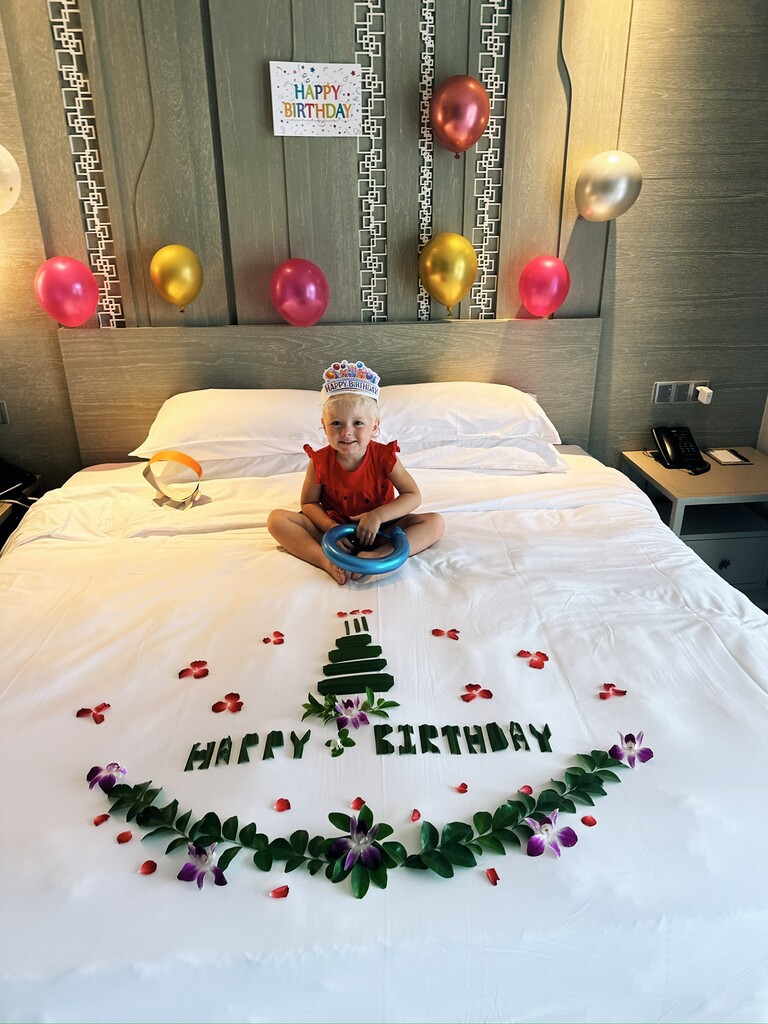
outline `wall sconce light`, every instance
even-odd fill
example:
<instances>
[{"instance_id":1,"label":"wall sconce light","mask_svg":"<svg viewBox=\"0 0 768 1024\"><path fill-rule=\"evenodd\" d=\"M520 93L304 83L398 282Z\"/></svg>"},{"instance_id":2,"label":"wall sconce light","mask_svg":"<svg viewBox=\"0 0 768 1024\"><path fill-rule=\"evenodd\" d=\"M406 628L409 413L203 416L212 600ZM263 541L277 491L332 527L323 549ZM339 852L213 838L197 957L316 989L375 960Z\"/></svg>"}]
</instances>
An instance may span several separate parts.
<instances>
[{"instance_id":1,"label":"wall sconce light","mask_svg":"<svg viewBox=\"0 0 768 1024\"><path fill-rule=\"evenodd\" d=\"M6 213L13 207L19 198L21 183L21 175L17 162L10 152L0 145L0 214Z\"/></svg>"}]
</instances>

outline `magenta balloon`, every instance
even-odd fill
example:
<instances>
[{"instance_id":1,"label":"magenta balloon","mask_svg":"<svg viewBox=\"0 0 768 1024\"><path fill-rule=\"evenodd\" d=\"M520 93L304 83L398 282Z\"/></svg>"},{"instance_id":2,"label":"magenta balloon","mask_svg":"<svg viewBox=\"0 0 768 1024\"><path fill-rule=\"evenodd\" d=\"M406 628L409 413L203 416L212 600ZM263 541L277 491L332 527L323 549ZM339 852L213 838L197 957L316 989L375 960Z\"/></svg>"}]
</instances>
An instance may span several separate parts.
<instances>
[{"instance_id":1,"label":"magenta balloon","mask_svg":"<svg viewBox=\"0 0 768 1024\"><path fill-rule=\"evenodd\" d=\"M270 297L278 313L289 323L295 326L306 327L315 324L323 315L327 307L329 299L329 289L327 280L320 268L310 261L302 259L290 259L276 268L270 280Z\"/></svg>"},{"instance_id":2,"label":"magenta balloon","mask_svg":"<svg viewBox=\"0 0 768 1024\"><path fill-rule=\"evenodd\" d=\"M540 256L529 261L523 269L519 281L519 294L525 308L535 316L546 317L558 309L567 296L570 285L570 277L567 267L560 259L550 256Z\"/></svg>"},{"instance_id":3,"label":"magenta balloon","mask_svg":"<svg viewBox=\"0 0 768 1024\"><path fill-rule=\"evenodd\" d=\"M95 314L99 299L99 291L96 279L91 270L80 261L67 257L54 257L49 259L38 268L34 282L34 288L37 299L42 309L57 322L68 327L76 327L82 325Z\"/></svg>"},{"instance_id":4,"label":"magenta balloon","mask_svg":"<svg viewBox=\"0 0 768 1024\"><path fill-rule=\"evenodd\" d=\"M487 126L490 114L490 103L488 94L481 82L467 75L457 75L448 78L440 84L430 99L430 120L436 136L441 144L457 156L472 146L480 137Z\"/></svg>"}]
</instances>

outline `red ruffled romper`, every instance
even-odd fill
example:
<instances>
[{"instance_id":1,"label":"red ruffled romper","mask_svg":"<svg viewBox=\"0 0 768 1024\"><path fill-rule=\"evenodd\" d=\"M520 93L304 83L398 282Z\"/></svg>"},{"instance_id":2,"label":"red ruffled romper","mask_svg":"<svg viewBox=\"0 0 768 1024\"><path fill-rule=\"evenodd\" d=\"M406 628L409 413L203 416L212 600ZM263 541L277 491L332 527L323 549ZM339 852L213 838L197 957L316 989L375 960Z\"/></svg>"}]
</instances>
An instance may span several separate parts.
<instances>
[{"instance_id":1,"label":"red ruffled romper","mask_svg":"<svg viewBox=\"0 0 768 1024\"><path fill-rule=\"evenodd\" d=\"M396 497L395 489L389 478L397 460L398 445L395 440L387 444L371 441L368 445L364 459L358 468L350 472L343 469L334 450L330 445L315 452L309 445L304 445L304 450L311 459L314 465L316 482L322 486L321 503L328 516L338 523L348 522L352 516L361 514L388 503Z\"/></svg>"}]
</instances>

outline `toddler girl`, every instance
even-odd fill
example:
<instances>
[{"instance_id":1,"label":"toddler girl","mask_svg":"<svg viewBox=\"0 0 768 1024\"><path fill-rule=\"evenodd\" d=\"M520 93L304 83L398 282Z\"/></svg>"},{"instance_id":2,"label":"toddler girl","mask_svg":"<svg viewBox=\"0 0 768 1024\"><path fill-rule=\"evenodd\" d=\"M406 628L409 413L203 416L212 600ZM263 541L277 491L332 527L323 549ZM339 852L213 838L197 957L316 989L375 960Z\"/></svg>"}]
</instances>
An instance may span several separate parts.
<instances>
[{"instance_id":1,"label":"toddler girl","mask_svg":"<svg viewBox=\"0 0 768 1024\"><path fill-rule=\"evenodd\" d=\"M356 522L355 542L345 537L339 542L340 546L363 557L381 557L392 551L392 545L376 540L379 530L386 524L397 525L406 532L412 555L424 550L441 537L444 531L444 521L438 513L412 514L422 501L418 486L397 458L397 441L384 445L372 439L378 434L380 421L378 409L379 377L362 363L343 361L332 365L324 372L322 422L328 445L316 452L308 445L303 446L310 459L302 490L300 512L276 508L268 517L267 527L280 546L293 555L327 572L339 584L368 578L358 573L349 573L328 559L321 547L322 536L329 528L341 523Z\"/></svg>"}]
</instances>

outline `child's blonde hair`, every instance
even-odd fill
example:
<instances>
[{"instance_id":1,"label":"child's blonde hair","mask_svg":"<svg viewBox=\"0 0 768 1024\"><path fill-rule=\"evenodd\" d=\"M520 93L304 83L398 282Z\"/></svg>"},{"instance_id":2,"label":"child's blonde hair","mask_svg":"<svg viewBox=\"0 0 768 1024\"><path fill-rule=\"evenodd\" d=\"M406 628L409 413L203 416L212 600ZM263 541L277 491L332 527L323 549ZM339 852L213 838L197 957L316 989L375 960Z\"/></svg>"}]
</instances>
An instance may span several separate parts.
<instances>
[{"instance_id":1,"label":"child's blonde hair","mask_svg":"<svg viewBox=\"0 0 768 1024\"><path fill-rule=\"evenodd\" d=\"M380 416L378 402L369 396L357 393L350 392L333 395L326 400L322 409L322 419L325 423L343 410L350 410L361 409L370 415L374 423L379 422Z\"/></svg>"}]
</instances>

